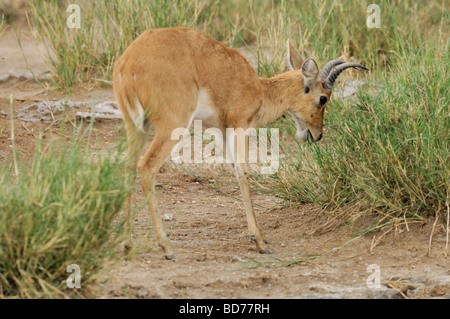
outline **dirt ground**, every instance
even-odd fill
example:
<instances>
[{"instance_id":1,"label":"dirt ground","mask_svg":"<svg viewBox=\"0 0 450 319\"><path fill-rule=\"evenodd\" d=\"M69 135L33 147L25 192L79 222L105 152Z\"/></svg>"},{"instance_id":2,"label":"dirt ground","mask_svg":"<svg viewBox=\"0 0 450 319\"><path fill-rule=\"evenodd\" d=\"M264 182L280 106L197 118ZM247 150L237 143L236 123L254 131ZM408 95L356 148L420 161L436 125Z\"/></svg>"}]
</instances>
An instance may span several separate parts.
<instances>
[{"instance_id":1,"label":"dirt ground","mask_svg":"<svg viewBox=\"0 0 450 319\"><path fill-rule=\"evenodd\" d=\"M234 184L233 172L228 166L185 165L199 180L167 161L158 174L159 204L178 261L166 261L153 240L153 229L140 185L135 191L134 212L132 227L135 256L130 260L119 261L96 289L101 298L432 298L450 298L450 270L446 250L446 233L443 221L439 221L433 229L434 220L418 224L400 223L383 228L349 242L357 231L361 231L371 223L370 219L360 219L355 223L344 223L314 205L280 206L278 199L253 192L257 218L275 254L259 256L247 233L246 218L239 191ZM36 73L43 74L49 70L37 48L43 48L26 32L20 36L28 64L24 62L15 34L9 30L0 37L0 79L6 74L15 75L0 83L0 160L11 166L10 112L9 95L14 95L14 123L16 144L21 160L30 160L35 148L35 138L42 130L46 133L43 141L62 142L70 138L49 122L23 122L16 119L18 110L37 101L55 101L65 97L73 101L90 100L114 100L111 88L91 90L80 86L69 93L57 91L20 76L30 68ZM110 147L123 133L121 122L104 120L95 124L94 130L102 144L92 152L100 152ZM324 254L324 256L285 267L279 260L295 260ZM373 287L373 272L372 267L379 269L380 287Z\"/></svg>"}]
</instances>

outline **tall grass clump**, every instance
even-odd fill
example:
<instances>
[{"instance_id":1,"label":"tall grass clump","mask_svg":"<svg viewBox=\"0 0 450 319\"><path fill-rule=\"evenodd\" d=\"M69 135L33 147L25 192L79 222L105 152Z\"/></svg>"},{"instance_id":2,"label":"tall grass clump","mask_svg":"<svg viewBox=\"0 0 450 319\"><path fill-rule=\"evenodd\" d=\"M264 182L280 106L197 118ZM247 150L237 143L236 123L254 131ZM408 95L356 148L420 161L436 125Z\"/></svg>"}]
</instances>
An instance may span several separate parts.
<instances>
[{"instance_id":1,"label":"tall grass clump","mask_svg":"<svg viewBox=\"0 0 450 319\"><path fill-rule=\"evenodd\" d=\"M109 83L114 62L139 34L148 29L168 27L184 27L197 29L230 46L239 47L251 46L257 62L257 70L260 76L273 76L282 69L282 63L287 38L291 38L298 47L304 49L305 56L314 56L321 66L328 61L339 57L360 62L371 68L383 69L391 63L396 54L391 50L399 40L405 43L416 43L423 40L426 31L419 25L436 25L440 24L443 2L439 0L420 0L416 1L386 0L379 2L382 28L368 30L366 24L367 14L367 3L354 0L319 0L305 1L265 0L261 1L247 0L215 1L199 0L130 0L76 1L80 8L80 28L69 28L66 23L71 13L66 11L72 0L51 0L47 1L29 0L32 26L37 38L45 42L47 49L46 55L52 71L55 85L65 89L80 83Z\"/></svg>"},{"instance_id":2,"label":"tall grass clump","mask_svg":"<svg viewBox=\"0 0 450 319\"><path fill-rule=\"evenodd\" d=\"M66 146L60 147L53 146L46 152L37 151L32 166L19 163L18 175L4 166L0 172L0 298L42 298L85 297L91 294L89 287L98 279L100 273L111 261L121 239L123 224L118 214L130 190L126 179L121 176L124 165L116 154L100 156L95 159L85 154L84 149L78 142L73 142ZM71 273L67 272L68 265L79 265L81 273L81 289L69 289L66 282Z\"/></svg>"},{"instance_id":3,"label":"tall grass clump","mask_svg":"<svg viewBox=\"0 0 450 319\"><path fill-rule=\"evenodd\" d=\"M66 21L72 17L66 11L73 2L69 0L51 0L47 1L29 0L29 6L33 28L37 38L45 42L47 46L46 55L52 71L55 85L64 89L80 83L110 80L114 63L124 50L143 32L148 29L170 27L197 27L205 31L208 29L210 20L215 14L216 1L184 0L114 0L92 1L82 0L76 2L80 9L80 28L69 28Z\"/></svg>"},{"instance_id":4,"label":"tall grass clump","mask_svg":"<svg viewBox=\"0 0 450 319\"><path fill-rule=\"evenodd\" d=\"M381 29L368 29L360 15L353 15L355 22L349 35L344 29L349 22L344 14L349 9L349 1L333 2L334 9L328 12L324 1L322 6L317 6L317 1L304 4L326 19L321 22L312 15L302 23L304 41L311 42L315 51L323 50L323 56L358 55L358 61L370 66L371 70L364 82L375 82L373 88L369 85L361 87L356 97L349 99L332 99L327 108L325 121L328 131L323 142L316 144L309 143L300 145L295 142L295 125L287 118L283 118L270 125L283 128L287 138L279 144L289 158L283 161L279 172L258 185L264 190L293 202L313 202L341 213L348 212L352 219L369 213L375 217L422 219L447 212L450 204L450 164L449 148L450 144L449 91L450 79L448 71L450 65L448 15L443 2L432 2L427 7L423 1L397 3L393 1L380 3L382 23ZM329 44L324 41L321 30L328 30L326 39L330 39ZM309 32L314 25L319 32ZM360 4L355 4L354 10L359 11ZM354 77L355 73L347 72L347 76ZM343 84L337 83L335 91ZM355 31L355 25L361 29ZM340 82L345 82L345 76Z\"/></svg>"},{"instance_id":5,"label":"tall grass clump","mask_svg":"<svg viewBox=\"0 0 450 319\"><path fill-rule=\"evenodd\" d=\"M357 217L362 211L377 212L383 216L421 219L448 211L450 195L450 139L449 94L450 78L447 73L450 66L449 52L434 44L428 43L419 52L407 47L393 67L378 79L381 89L378 93L371 92L364 86L355 99L330 103L327 113L329 132L323 143L292 146L284 143L284 150L292 156L291 161L286 161L278 174L271 177L274 193L291 201L312 202L325 206L337 208L345 207Z\"/></svg>"}]
</instances>

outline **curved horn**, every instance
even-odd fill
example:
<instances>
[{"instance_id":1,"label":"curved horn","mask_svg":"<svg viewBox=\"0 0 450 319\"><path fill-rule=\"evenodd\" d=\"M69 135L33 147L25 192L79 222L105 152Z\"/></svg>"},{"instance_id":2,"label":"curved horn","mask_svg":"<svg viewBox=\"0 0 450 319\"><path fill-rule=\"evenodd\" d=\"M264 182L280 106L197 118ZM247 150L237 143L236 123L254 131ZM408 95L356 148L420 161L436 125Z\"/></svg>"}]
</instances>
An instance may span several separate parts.
<instances>
[{"instance_id":1,"label":"curved horn","mask_svg":"<svg viewBox=\"0 0 450 319\"><path fill-rule=\"evenodd\" d=\"M356 70L360 71L360 69L368 70L369 69L360 64L352 62L349 62L342 64L333 69L326 79L323 84L324 88L330 91L331 91L335 81L339 74L346 69L351 67L356 69Z\"/></svg>"},{"instance_id":2,"label":"curved horn","mask_svg":"<svg viewBox=\"0 0 450 319\"><path fill-rule=\"evenodd\" d=\"M325 82L332 68L337 65L345 63L345 61L341 60L333 60L329 62L322 68L322 69L320 73L320 79L324 82Z\"/></svg>"}]
</instances>

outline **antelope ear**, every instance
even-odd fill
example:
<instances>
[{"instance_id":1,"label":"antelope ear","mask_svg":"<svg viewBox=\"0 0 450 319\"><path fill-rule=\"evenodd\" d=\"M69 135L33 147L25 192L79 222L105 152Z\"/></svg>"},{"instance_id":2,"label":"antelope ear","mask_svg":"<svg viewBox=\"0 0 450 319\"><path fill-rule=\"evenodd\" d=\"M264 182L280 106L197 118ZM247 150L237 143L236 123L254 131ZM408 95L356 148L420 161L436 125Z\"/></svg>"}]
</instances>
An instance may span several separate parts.
<instances>
[{"instance_id":1,"label":"antelope ear","mask_svg":"<svg viewBox=\"0 0 450 319\"><path fill-rule=\"evenodd\" d=\"M312 82L316 80L319 72L319 69L317 63L314 59L310 58L308 58L303 64L301 68L302 73L305 78L308 82Z\"/></svg>"},{"instance_id":2,"label":"antelope ear","mask_svg":"<svg viewBox=\"0 0 450 319\"><path fill-rule=\"evenodd\" d=\"M290 40L287 40L287 48L285 58L285 63L286 69L287 71L291 71L300 69L303 63L303 59L300 53L295 48L292 44Z\"/></svg>"}]
</instances>

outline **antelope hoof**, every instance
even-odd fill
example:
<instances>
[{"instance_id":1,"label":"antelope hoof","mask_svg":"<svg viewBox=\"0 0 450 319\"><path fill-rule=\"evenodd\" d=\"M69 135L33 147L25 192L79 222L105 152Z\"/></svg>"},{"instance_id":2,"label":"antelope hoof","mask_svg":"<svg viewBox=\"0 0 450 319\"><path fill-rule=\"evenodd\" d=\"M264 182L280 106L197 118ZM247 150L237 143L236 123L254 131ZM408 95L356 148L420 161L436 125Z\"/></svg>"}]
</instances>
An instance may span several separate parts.
<instances>
[{"instance_id":1,"label":"antelope hoof","mask_svg":"<svg viewBox=\"0 0 450 319\"><path fill-rule=\"evenodd\" d=\"M250 238L250 240L255 242L256 240L254 235L251 235ZM270 243L267 239L263 239L263 242L266 244L270 244Z\"/></svg>"},{"instance_id":2,"label":"antelope hoof","mask_svg":"<svg viewBox=\"0 0 450 319\"><path fill-rule=\"evenodd\" d=\"M259 253L262 254L272 254L273 253L272 250L268 249L263 249L265 250L260 250Z\"/></svg>"},{"instance_id":3,"label":"antelope hoof","mask_svg":"<svg viewBox=\"0 0 450 319\"><path fill-rule=\"evenodd\" d=\"M165 258L166 260L170 260L177 261L177 259L168 243L159 243L159 246L163 249Z\"/></svg>"},{"instance_id":4,"label":"antelope hoof","mask_svg":"<svg viewBox=\"0 0 450 319\"><path fill-rule=\"evenodd\" d=\"M178 261L175 255L171 254L172 255L165 255L165 259L168 260L172 260L176 262Z\"/></svg>"}]
</instances>

